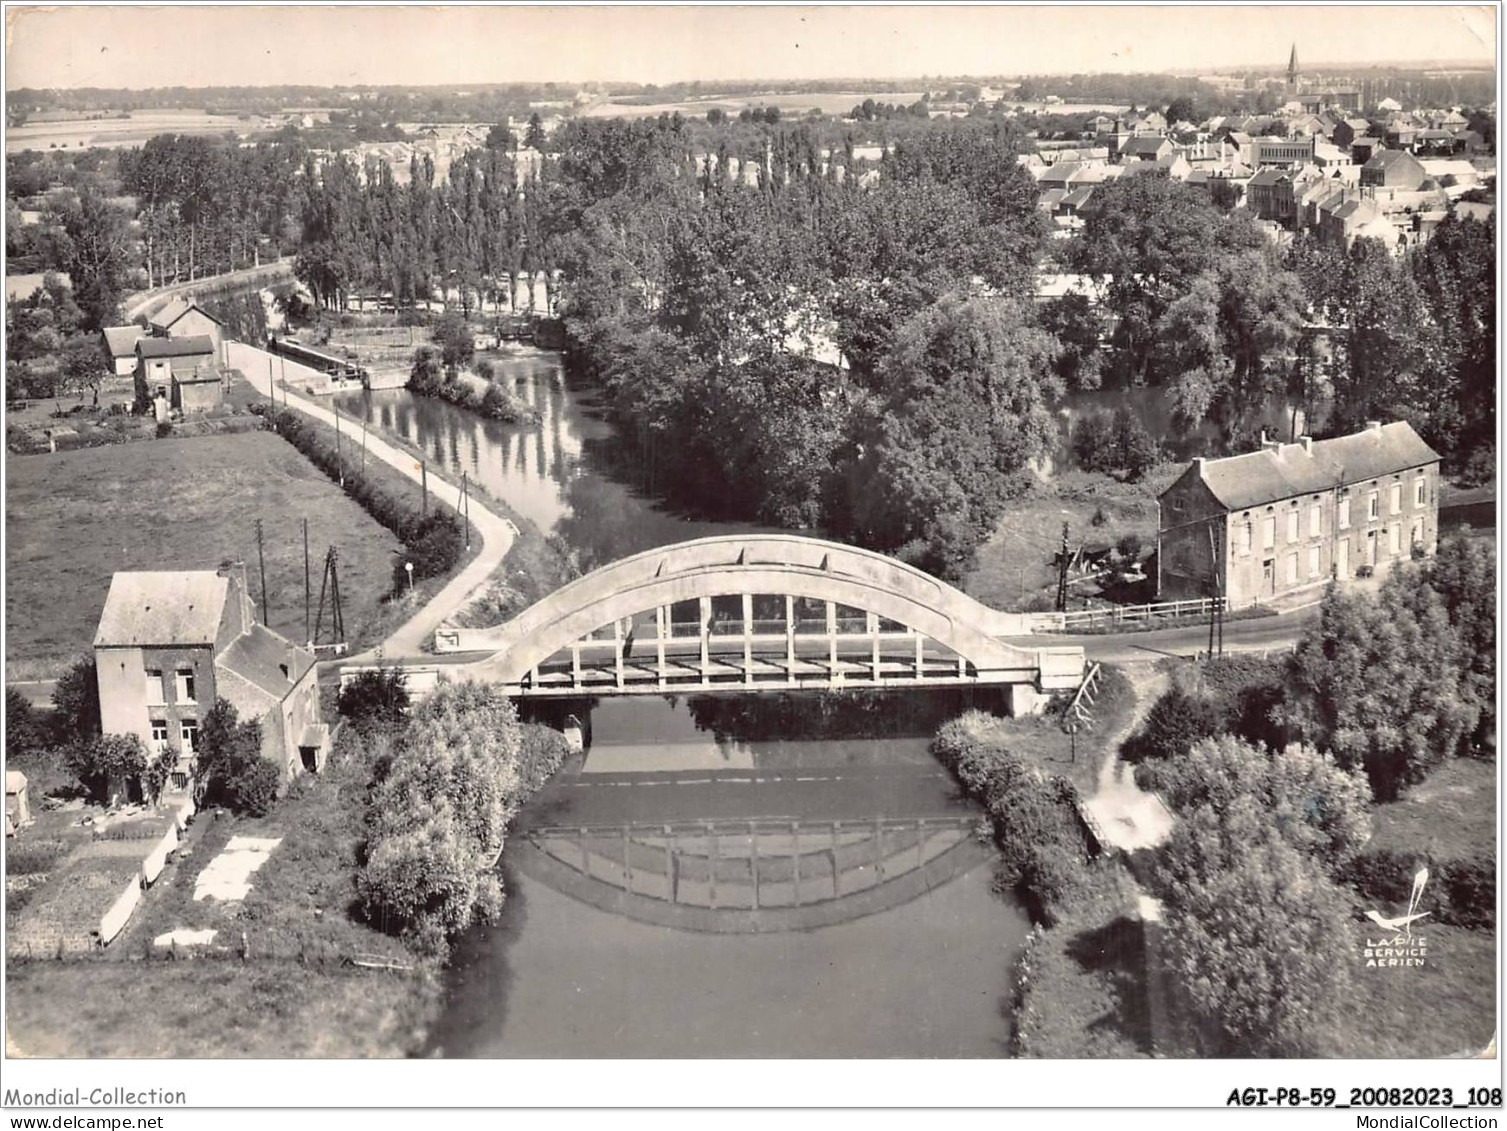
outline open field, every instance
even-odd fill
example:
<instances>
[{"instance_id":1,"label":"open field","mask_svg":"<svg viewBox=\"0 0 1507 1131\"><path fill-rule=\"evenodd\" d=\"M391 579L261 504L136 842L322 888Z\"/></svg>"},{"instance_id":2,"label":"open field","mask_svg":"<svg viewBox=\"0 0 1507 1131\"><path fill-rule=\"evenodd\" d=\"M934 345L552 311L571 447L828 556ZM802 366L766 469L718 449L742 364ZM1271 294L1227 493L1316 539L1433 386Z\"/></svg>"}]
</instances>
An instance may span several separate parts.
<instances>
[{"instance_id":1,"label":"open field","mask_svg":"<svg viewBox=\"0 0 1507 1131\"><path fill-rule=\"evenodd\" d=\"M295 960L245 963L221 960L132 962L88 960L73 962L40 961L9 964L7 975L6 1045L9 1056L93 1058L97 1057L156 1058L405 1056L417 1044L410 1020L414 977L349 967L304 966Z\"/></svg>"},{"instance_id":2,"label":"open field","mask_svg":"<svg viewBox=\"0 0 1507 1131\"><path fill-rule=\"evenodd\" d=\"M263 519L270 625L296 640L304 638L304 584L301 519L309 519L313 595L317 603L323 553L330 543L339 547L342 602L348 635L358 641L385 610L379 599L390 587L393 556L401 544L292 447L271 433L257 432L198 439L169 439L47 455L10 457L6 484L8 679L55 674L90 646L113 572L122 569L212 569L232 557L246 562L252 597L262 604L253 521Z\"/></svg>"},{"instance_id":3,"label":"open field","mask_svg":"<svg viewBox=\"0 0 1507 1131\"><path fill-rule=\"evenodd\" d=\"M921 91L879 92L855 91L768 94L717 95L664 103L641 104L628 101L605 101L592 106L584 115L588 117L655 117L678 112L687 116L704 116L708 110L717 107L735 118L743 108L777 106L786 116L800 116L812 109L819 109L829 116L845 115L869 97L876 102L909 105L923 97Z\"/></svg>"},{"instance_id":4,"label":"open field","mask_svg":"<svg viewBox=\"0 0 1507 1131\"><path fill-rule=\"evenodd\" d=\"M1182 464L1167 464L1152 470L1142 482L1123 484L1107 475L1077 471L1063 473L1049 482L1038 484L1024 497L1011 501L993 536L979 549L975 566L961 588L987 605L1007 611L1051 608L1057 579L1054 561L1061 545L1063 521L1069 524L1069 546L1075 550L1080 545L1112 547L1123 534L1139 535L1145 555L1155 548L1157 529L1157 495L1184 469ZM1086 588L1086 584L1071 585L1069 608L1083 608L1083 601L1071 599ZM1104 521L1096 527L1093 517L1101 511Z\"/></svg>"},{"instance_id":5,"label":"open field","mask_svg":"<svg viewBox=\"0 0 1507 1131\"><path fill-rule=\"evenodd\" d=\"M34 150L137 146L159 133L221 135L228 131L240 134L255 128L263 128L261 119L207 114L201 111L155 111L137 111L128 117L95 118L37 122L11 127L6 131L5 148L7 153Z\"/></svg>"},{"instance_id":6,"label":"open field","mask_svg":"<svg viewBox=\"0 0 1507 1131\"><path fill-rule=\"evenodd\" d=\"M1446 761L1423 782L1410 788L1400 800L1377 806L1373 812L1373 835L1367 851L1420 852L1440 860L1494 857L1496 842L1496 764L1491 761L1457 757Z\"/></svg>"}]
</instances>

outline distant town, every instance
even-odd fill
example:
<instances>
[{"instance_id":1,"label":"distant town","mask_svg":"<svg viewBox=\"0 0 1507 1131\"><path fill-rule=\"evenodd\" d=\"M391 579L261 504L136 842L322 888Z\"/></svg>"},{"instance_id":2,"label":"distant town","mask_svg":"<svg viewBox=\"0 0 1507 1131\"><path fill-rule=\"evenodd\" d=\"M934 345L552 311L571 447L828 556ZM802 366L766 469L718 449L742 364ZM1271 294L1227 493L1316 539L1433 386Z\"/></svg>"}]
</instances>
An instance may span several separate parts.
<instances>
[{"instance_id":1,"label":"distant town","mask_svg":"<svg viewBox=\"0 0 1507 1131\"><path fill-rule=\"evenodd\" d=\"M1283 60L1236 73L935 76L906 81L11 90L6 97L6 1044L11 1057L1476 1057L1492 1045L1496 964L1496 72L1476 65L1312 66L1301 39Z\"/></svg>"}]
</instances>

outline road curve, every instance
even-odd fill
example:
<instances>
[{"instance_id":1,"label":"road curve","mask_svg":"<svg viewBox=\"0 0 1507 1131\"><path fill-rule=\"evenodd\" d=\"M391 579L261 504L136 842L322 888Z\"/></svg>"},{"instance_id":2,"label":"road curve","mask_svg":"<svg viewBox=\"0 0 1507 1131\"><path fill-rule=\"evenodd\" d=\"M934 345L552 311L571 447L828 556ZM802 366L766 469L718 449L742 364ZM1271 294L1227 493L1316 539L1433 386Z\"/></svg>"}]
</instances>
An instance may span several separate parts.
<instances>
[{"instance_id":1,"label":"road curve","mask_svg":"<svg viewBox=\"0 0 1507 1131\"><path fill-rule=\"evenodd\" d=\"M381 644L383 659L426 656L425 646L441 623L460 609L475 591L486 583L511 548L517 531L511 522L488 509L472 495L469 500L470 520L482 542L478 555L448 582L428 603ZM228 365L239 370L258 392L270 397L272 353L234 340L225 342ZM415 457L389 444L367 430L366 453L391 466L416 483L423 478ZM334 412L305 397L287 391L286 406L333 428L335 424ZM431 474L428 488L437 499L454 508L459 508L460 489ZM323 374L279 357L275 362L292 380L324 380ZM346 658L345 662L376 659L374 652ZM284 400L285 390L278 389L278 402Z\"/></svg>"},{"instance_id":2,"label":"road curve","mask_svg":"<svg viewBox=\"0 0 1507 1131\"><path fill-rule=\"evenodd\" d=\"M293 257L285 257L254 266L216 275L202 276L195 280L179 282L128 296L122 310L122 322L131 322L154 303L176 296L187 294L206 286L219 287L238 282L248 282L292 276Z\"/></svg>"}]
</instances>

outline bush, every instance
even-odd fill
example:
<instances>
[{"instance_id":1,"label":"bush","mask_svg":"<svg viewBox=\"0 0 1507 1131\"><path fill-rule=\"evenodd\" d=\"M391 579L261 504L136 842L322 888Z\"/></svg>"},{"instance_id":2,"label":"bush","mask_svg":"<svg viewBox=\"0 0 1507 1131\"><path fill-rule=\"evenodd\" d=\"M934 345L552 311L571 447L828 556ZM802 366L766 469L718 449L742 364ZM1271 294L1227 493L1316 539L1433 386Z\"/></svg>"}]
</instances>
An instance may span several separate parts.
<instances>
[{"instance_id":1,"label":"bush","mask_svg":"<svg viewBox=\"0 0 1507 1131\"><path fill-rule=\"evenodd\" d=\"M1037 921L1054 922L1057 908L1081 885L1087 874L1088 847L1078 810L1078 794L1072 782L1060 776L1049 777L1002 744L999 736L989 734L994 720L983 712L971 711L941 726L931 745L934 755L957 777L965 792L984 803L1002 856L996 883L1020 890Z\"/></svg>"},{"instance_id":2,"label":"bush","mask_svg":"<svg viewBox=\"0 0 1507 1131\"><path fill-rule=\"evenodd\" d=\"M337 699L337 712L357 723L372 722L394 724L401 722L410 706L410 697L403 669L394 667L385 671L363 671L341 687Z\"/></svg>"},{"instance_id":3,"label":"bush","mask_svg":"<svg viewBox=\"0 0 1507 1131\"><path fill-rule=\"evenodd\" d=\"M67 764L91 801L101 805L109 804L134 781L145 793L149 783L141 781L150 762L145 749L137 735L100 735L87 742L77 742L68 749Z\"/></svg>"},{"instance_id":4,"label":"bush","mask_svg":"<svg viewBox=\"0 0 1507 1131\"><path fill-rule=\"evenodd\" d=\"M81 745L89 743L101 733L101 718L98 697L97 671L94 656L90 654L82 657L69 667L56 682L52 697L54 708L53 723L57 745Z\"/></svg>"},{"instance_id":5,"label":"bush","mask_svg":"<svg viewBox=\"0 0 1507 1131\"><path fill-rule=\"evenodd\" d=\"M239 723L236 707L220 697L207 713L201 725L197 763L203 799L207 804L222 804L235 811L253 816L266 815L275 799L281 783L281 770L262 755L262 727L257 719Z\"/></svg>"},{"instance_id":6,"label":"bush","mask_svg":"<svg viewBox=\"0 0 1507 1131\"><path fill-rule=\"evenodd\" d=\"M1121 756L1124 761L1134 764L1155 758L1183 758L1198 740L1220 733L1221 721L1219 713L1213 704L1202 695L1187 693L1174 686L1160 696L1150 709L1138 730L1122 745Z\"/></svg>"},{"instance_id":7,"label":"bush","mask_svg":"<svg viewBox=\"0 0 1507 1131\"><path fill-rule=\"evenodd\" d=\"M1437 859L1426 853L1379 849L1364 852L1354 859L1342 878L1386 916L1405 906L1410 899L1415 877L1420 868L1428 868L1430 875L1418 910L1430 912L1433 920L1441 924L1470 928L1495 929L1496 865L1491 855L1476 859Z\"/></svg>"},{"instance_id":8,"label":"bush","mask_svg":"<svg viewBox=\"0 0 1507 1131\"><path fill-rule=\"evenodd\" d=\"M32 753L46 745L46 729L30 702L13 688L6 688L5 728L5 751L7 763L11 763Z\"/></svg>"},{"instance_id":9,"label":"bush","mask_svg":"<svg viewBox=\"0 0 1507 1131\"><path fill-rule=\"evenodd\" d=\"M1071 434L1071 444L1075 459L1079 467L1088 471L1108 471L1114 467L1114 428L1112 415L1106 411L1100 410L1083 415L1074 425Z\"/></svg>"}]
</instances>

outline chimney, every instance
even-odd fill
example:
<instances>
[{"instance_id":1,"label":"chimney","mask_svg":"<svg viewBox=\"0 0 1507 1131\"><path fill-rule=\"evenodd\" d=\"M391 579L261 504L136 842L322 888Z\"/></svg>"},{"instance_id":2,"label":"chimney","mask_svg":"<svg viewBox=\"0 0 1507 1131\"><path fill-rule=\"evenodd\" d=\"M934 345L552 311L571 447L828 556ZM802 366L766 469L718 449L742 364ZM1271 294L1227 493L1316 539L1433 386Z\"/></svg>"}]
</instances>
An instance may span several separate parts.
<instances>
[{"instance_id":1,"label":"chimney","mask_svg":"<svg viewBox=\"0 0 1507 1131\"><path fill-rule=\"evenodd\" d=\"M1381 422L1372 420L1366 422L1366 430L1370 432L1380 433L1382 428Z\"/></svg>"},{"instance_id":2,"label":"chimney","mask_svg":"<svg viewBox=\"0 0 1507 1131\"><path fill-rule=\"evenodd\" d=\"M1192 461L1192 468L1199 477L1203 476L1205 457L1194 457Z\"/></svg>"},{"instance_id":3,"label":"chimney","mask_svg":"<svg viewBox=\"0 0 1507 1131\"><path fill-rule=\"evenodd\" d=\"M1280 440L1273 439L1269 439L1265 429L1262 429L1260 433L1260 440L1261 450L1276 450L1280 456L1280 450L1282 446Z\"/></svg>"},{"instance_id":4,"label":"chimney","mask_svg":"<svg viewBox=\"0 0 1507 1131\"><path fill-rule=\"evenodd\" d=\"M1299 437L1299 442L1303 447L1305 454L1311 455L1312 443L1312 439L1311 435L1304 434Z\"/></svg>"}]
</instances>

